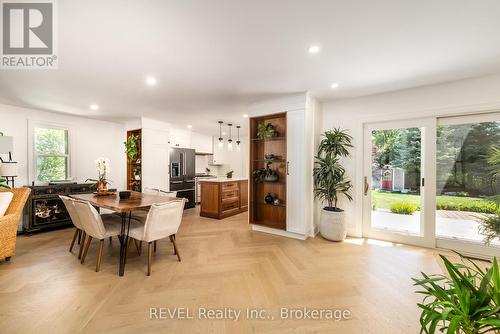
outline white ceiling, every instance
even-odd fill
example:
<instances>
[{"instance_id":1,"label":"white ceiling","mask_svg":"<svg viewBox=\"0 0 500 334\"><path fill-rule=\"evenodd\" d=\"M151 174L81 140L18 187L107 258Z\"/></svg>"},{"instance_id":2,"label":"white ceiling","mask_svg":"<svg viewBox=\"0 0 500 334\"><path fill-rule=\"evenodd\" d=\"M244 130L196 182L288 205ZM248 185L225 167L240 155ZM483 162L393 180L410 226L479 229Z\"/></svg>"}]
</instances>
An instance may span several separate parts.
<instances>
[{"instance_id":1,"label":"white ceiling","mask_svg":"<svg viewBox=\"0 0 500 334\"><path fill-rule=\"evenodd\" d=\"M124 120L142 115L182 126L192 123L194 132L217 132L217 119L242 123L247 103L275 95L309 91L321 99L344 98L431 84L492 73L500 71L500 0L471 0L301 0L179 0L175 1L159 0L138 1L134 0L58 0L59 38L59 69L44 71L0 70L0 102L4 103L112 120ZM158 79L157 87L147 87L143 79L150 74ZM321 45L321 53L309 55L307 49L311 44ZM100 105L99 111L91 111L88 107L92 102ZM329 89L332 82L341 83L337 90Z\"/></svg>"}]
</instances>

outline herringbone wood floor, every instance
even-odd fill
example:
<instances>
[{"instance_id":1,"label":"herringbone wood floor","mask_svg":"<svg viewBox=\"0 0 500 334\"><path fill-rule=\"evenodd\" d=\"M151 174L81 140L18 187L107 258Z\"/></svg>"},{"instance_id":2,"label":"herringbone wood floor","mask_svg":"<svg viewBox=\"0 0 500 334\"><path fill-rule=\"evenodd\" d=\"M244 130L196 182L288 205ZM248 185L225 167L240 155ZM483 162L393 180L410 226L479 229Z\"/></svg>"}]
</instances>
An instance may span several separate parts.
<instances>
[{"instance_id":1,"label":"herringbone wood floor","mask_svg":"<svg viewBox=\"0 0 500 334\"><path fill-rule=\"evenodd\" d=\"M152 277L146 277L146 253L139 257L132 247L124 278L117 277L118 241L106 242L101 272L94 272L97 243L93 243L85 264L81 265L68 249L73 230L68 229L39 234L29 237L19 236L17 253L10 262L0 262L0 333L7 333L282 333L418 333L418 311L415 303L421 299L414 292L410 278L424 271L433 273L441 271L434 252L430 250L353 238L343 243L331 243L319 237L305 241L294 240L251 231L248 225L246 213L222 221L200 218L196 209L191 209L186 214L177 239L182 259L180 264L173 255L170 241L159 242L158 252L154 256ZM149 320L150 307L189 307L194 314L199 306L210 308L231 307L245 311L247 307L266 309L276 320L250 320L243 317L239 321L205 320ZM338 309L349 309L353 319L337 322L330 320L283 320L278 317L280 307L298 307Z\"/></svg>"}]
</instances>

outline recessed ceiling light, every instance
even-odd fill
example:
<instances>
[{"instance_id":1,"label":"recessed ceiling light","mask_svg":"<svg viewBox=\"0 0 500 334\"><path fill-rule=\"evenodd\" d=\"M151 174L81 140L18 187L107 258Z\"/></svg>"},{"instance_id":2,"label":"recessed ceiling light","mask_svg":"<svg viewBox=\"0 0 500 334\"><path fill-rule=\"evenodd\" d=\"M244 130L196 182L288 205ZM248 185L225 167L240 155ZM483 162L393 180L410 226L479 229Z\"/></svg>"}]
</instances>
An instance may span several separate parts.
<instances>
[{"instance_id":1,"label":"recessed ceiling light","mask_svg":"<svg viewBox=\"0 0 500 334\"><path fill-rule=\"evenodd\" d=\"M339 87L339 83L333 83L329 86L333 89L335 89Z\"/></svg>"},{"instance_id":2,"label":"recessed ceiling light","mask_svg":"<svg viewBox=\"0 0 500 334\"><path fill-rule=\"evenodd\" d=\"M96 104L92 104L88 107L92 110L97 111L99 108L100 107Z\"/></svg>"},{"instance_id":3,"label":"recessed ceiling light","mask_svg":"<svg viewBox=\"0 0 500 334\"><path fill-rule=\"evenodd\" d=\"M187 127L188 129L192 129L192 125L190 124L188 124Z\"/></svg>"},{"instance_id":4,"label":"recessed ceiling light","mask_svg":"<svg viewBox=\"0 0 500 334\"><path fill-rule=\"evenodd\" d=\"M145 81L147 85L151 86L155 86L157 83L157 81L155 77L149 76L147 77L146 77Z\"/></svg>"},{"instance_id":5,"label":"recessed ceiling light","mask_svg":"<svg viewBox=\"0 0 500 334\"><path fill-rule=\"evenodd\" d=\"M308 52L311 54L316 54L320 51L320 47L317 45L313 45L308 48Z\"/></svg>"},{"instance_id":6,"label":"recessed ceiling light","mask_svg":"<svg viewBox=\"0 0 500 334\"><path fill-rule=\"evenodd\" d=\"M243 114L244 119L245 118L248 118L250 116L247 114Z\"/></svg>"}]
</instances>

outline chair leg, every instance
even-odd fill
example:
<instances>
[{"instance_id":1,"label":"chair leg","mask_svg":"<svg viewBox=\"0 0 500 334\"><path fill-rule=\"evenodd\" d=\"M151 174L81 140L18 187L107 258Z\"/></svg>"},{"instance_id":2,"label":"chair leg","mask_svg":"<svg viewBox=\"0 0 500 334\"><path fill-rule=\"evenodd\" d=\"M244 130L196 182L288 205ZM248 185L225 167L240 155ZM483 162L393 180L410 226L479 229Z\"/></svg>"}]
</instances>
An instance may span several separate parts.
<instances>
[{"instance_id":1,"label":"chair leg","mask_svg":"<svg viewBox=\"0 0 500 334\"><path fill-rule=\"evenodd\" d=\"M175 237L171 236L170 235L170 240L172 241L174 248L175 253L177 256L179 262L181 262L181 258L177 248L176 246Z\"/></svg>"},{"instance_id":2,"label":"chair leg","mask_svg":"<svg viewBox=\"0 0 500 334\"><path fill-rule=\"evenodd\" d=\"M92 237L90 236L88 236L87 243L85 245L85 249L84 250L81 261L81 264L83 264L87 254L90 244L92 240ZM85 243L85 239L84 242Z\"/></svg>"},{"instance_id":3,"label":"chair leg","mask_svg":"<svg viewBox=\"0 0 500 334\"><path fill-rule=\"evenodd\" d=\"M134 243L139 256L141 255L142 243L142 241L138 242L135 238L134 240Z\"/></svg>"},{"instance_id":4,"label":"chair leg","mask_svg":"<svg viewBox=\"0 0 500 334\"><path fill-rule=\"evenodd\" d=\"M173 236L169 236L170 241L173 243L173 240L175 240L175 235L171 235ZM175 248L174 246L174 253L172 254L177 255Z\"/></svg>"},{"instance_id":5,"label":"chair leg","mask_svg":"<svg viewBox=\"0 0 500 334\"><path fill-rule=\"evenodd\" d=\"M79 229L75 229L75 232L73 237L72 240L69 250L69 252L72 252L72 250L74 246L76 240L79 233Z\"/></svg>"},{"instance_id":6,"label":"chair leg","mask_svg":"<svg viewBox=\"0 0 500 334\"><path fill-rule=\"evenodd\" d=\"M7 256L9 257L5 257L5 261L8 262L11 260L11 256Z\"/></svg>"},{"instance_id":7,"label":"chair leg","mask_svg":"<svg viewBox=\"0 0 500 334\"><path fill-rule=\"evenodd\" d=\"M79 254L78 255L78 259L81 259L83 250L84 248L86 237L86 232L84 231L82 231L82 240L80 246Z\"/></svg>"},{"instance_id":8,"label":"chair leg","mask_svg":"<svg viewBox=\"0 0 500 334\"><path fill-rule=\"evenodd\" d=\"M155 240L153 244L154 244L154 253L156 253L157 247L157 241Z\"/></svg>"},{"instance_id":9,"label":"chair leg","mask_svg":"<svg viewBox=\"0 0 500 334\"><path fill-rule=\"evenodd\" d=\"M109 237L109 241L111 245L112 242L112 237Z\"/></svg>"},{"instance_id":10,"label":"chair leg","mask_svg":"<svg viewBox=\"0 0 500 334\"><path fill-rule=\"evenodd\" d=\"M104 240L103 238L100 242L99 250L96 263L96 272L98 272L100 271L100 267L101 263L103 250L104 244Z\"/></svg>"},{"instance_id":11,"label":"chair leg","mask_svg":"<svg viewBox=\"0 0 500 334\"><path fill-rule=\"evenodd\" d=\"M128 258L129 250L132 238L130 236L129 238L126 246L125 257L125 262L126 262Z\"/></svg>"},{"instance_id":12,"label":"chair leg","mask_svg":"<svg viewBox=\"0 0 500 334\"><path fill-rule=\"evenodd\" d=\"M78 229L78 245L82 244L81 243L82 230Z\"/></svg>"},{"instance_id":13,"label":"chair leg","mask_svg":"<svg viewBox=\"0 0 500 334\"><path fill-rule=\"evenodd\" d=\"M152 253L152 242L148 242L148 263L147 276L149 276L151 275L151 271Z\"/></svg>"}]
</instances>

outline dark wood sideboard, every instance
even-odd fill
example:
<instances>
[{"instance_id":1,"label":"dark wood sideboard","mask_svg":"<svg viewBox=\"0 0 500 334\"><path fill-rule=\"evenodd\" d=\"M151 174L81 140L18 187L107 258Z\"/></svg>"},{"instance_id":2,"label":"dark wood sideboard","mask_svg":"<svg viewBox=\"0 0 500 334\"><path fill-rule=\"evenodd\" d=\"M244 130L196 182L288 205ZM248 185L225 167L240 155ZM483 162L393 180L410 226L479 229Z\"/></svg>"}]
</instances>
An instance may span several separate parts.
<instances>
[{"instance_id":1,"label":"dark wood sideboard","mask_svg":"<svg viewBox=\"0 0 500 334\"><path fill-rule=\"evenodd\" d=\"M71 219L59 195L65 195L91 193L95 190L90 183L88 184L64 184L44 186L30 186L29 188L32 190L25 214L23 226L23 231L28 234L35 232L61 227L65 227L72 226Z\"/></svg>"}]
</instances>

